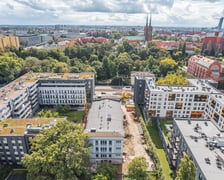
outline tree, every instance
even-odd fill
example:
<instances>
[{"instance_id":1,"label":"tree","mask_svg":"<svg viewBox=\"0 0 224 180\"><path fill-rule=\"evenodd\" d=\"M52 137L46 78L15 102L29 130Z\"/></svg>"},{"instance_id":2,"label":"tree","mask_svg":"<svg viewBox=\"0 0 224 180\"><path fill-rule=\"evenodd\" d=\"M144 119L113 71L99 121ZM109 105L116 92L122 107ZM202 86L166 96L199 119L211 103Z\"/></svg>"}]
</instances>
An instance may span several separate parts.
<instances>
[{"instance_id":1,"label":"tree","mask_svg":"<svg viewBox=\"0 0 224 180\"><path fill-rule=\"evenodd\" d=\"M113 165L112 164L107 162L104 162L100 164L97 168L97 174L101 174L107 178L109 180L113 180L115 176L117 173L117 168Z\"/></svg>"},{"instance_id":2,"label":"tree","mask_svg":"<svg viewBox=\"0 0 224 180\"><path fill-rule=\"evenodd\" d=\"M46 111L42 110L39 112L38 111L38 116L42 118L49 118L58 117L59 115L59 113L58 112L54 112L50 110L44 110Z\"/></svg>"},{"instance_id":3,"label":"tree","mask_svg":"<svg viewBox=\"0 0 224 180\"><path fill-rule=\"evenodd\" d=\"M13 80L18 76L22 69L23 63L23 59L16 57L18 56L14 53L5 53L2 55L0 55L0 83L3 83L8 82Z\"/></svg>"},{"instance_id":4,"label":"tree","mask_svg":"<svg viewBox=\"0 0 224 180\"><path fill-rule=\"evenodd\" d=\"M98 174L94 176L93 180L107 180L109 179L105 176L101 174Z\"/></svg>"},{"instance_id":5,"label":"tree","mask_svg":"<svg viewBox=\"0 0 224 180\"><path fill-rule=\"evenodd\" d=\"M64 120L64 121L57 122L57 125L43 131L38 135L31 141L31 154L25 154L21 161L23 166L27 169L28 173L27 175L28 179L47 179L51 180L60 179L72 179L76 180L82 176L89 174L89 165L88 165L90 149L87 146L88 136L84 133L82 128L80 125L74 124Z\"/></svg>"},{"instance_id":6,"label":"tree","mask_svg":"<svg viewBox=\"0 0 224 180\"><path fill-rule=\"evenodd\" d=\"M177 171L177 175L176 180L195 180L196 178L196 168L193 162L189 157L188 155L184 154L184 156L182 158Z\"/></svg>"},{"instance_id":7,"label":"tree","mask_svg":"<svg viewBox=\"0 0 224 180\"><path fill-rule=\"evenodd\" d=\"M144 180L148 180L149 178L149 174L148 176L147 169L148 165L146 161L145 157L137 157L133 159L128 166L128 177L133 180L137 180L141 179Z\"/></svg>"},{"instance_id":8,"label":"tree","mask_svg":"<svg viewBox=\"0 0 224 180\"><path fill-rule=\"evenodd\" d=\"M181 75L175 73L173 74L169 74L164 78L159 79L156 83L160 85L188 85L189 83L185 77Z\"/></svg>"},{"instance_id":9,"label":"tree","mask_svg":"<svg viewBox=\"0 0 224 180\"><path fill-rule=\"evenodd\" d=\"M30 57L30 56L26 58L24 64L23 68L25 71L29 71L32 70L34 72L41 72L42 70L41 62L38 58L34 57Z\"/></svg>"}]
</instances>

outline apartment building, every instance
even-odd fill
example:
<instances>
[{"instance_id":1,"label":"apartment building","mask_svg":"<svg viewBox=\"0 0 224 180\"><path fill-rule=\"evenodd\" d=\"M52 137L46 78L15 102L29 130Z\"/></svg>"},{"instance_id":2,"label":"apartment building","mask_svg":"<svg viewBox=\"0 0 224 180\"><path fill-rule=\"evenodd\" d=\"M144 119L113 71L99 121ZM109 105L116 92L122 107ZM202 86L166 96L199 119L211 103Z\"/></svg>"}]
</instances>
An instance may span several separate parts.
<instances>
[{"instance_id":1,"label":"apartment building","mask_svg":"<svg viewBox=\"0 0 224 180\"><path fill-rule=\"evenodd\" d=\"M28 73L17 79L5 86L0 89L0 120L11 118L17 118L22 119L31 117L41 106L45 106L54 107L57 105L69 105L76 109L83 109L87 103L91 103L93 98L94 90L94 73L76 73L78 74L68 73Z\"/></svg>"},{"instance_id":2,"label":"apartment building","mask_svg":"<svg viewBox=\"0 0 224 180\"><path fill-rule=\"evenodd\" d=\"M134 96L136 103L141 102L140 105L141 105L146 116L153 117L157 117L164 118L162 117L179 118L206 119L213 121L218 128L222 131L224 131L224 95L219 91L209 84L209 80L193 79L188 79L190 86L168 86L156 85L154 80L150 78L144 80L136 78L135 92L138 94ZM142 104L142 97L140 94L144 94L144 99ZM141 84L138 83L140 80ZM145 87L144 89L141 87Z\"/></svg>"},{"instance_id":3,"label":"apartment building","mask_svg":"<svg viewBox=\"0 0 224 180\"><path fill-rule=\"evenodd\" d=\"M36 136L39 132L49 128L57 124L56 123L56 122L64 120L65 119L54 119L50 118L52 119L7 119L0 121L0 162L4 164L17 165L15 164L20 165L20 161L24 154L29 153L30 143L30 139L31 139Z\"/></svg>"},{"instance_id":4,"label":"apartment building","mask_svg":"<svg viewBox=\"0 0 224 180\"><path fill-rule=\"evenodd\" d=\"M19 38L15 36L0 36L0 50L3 50L7 47L12 47L12 46L14 47L19 48L20 44L19 46Z\"/></svg>"},{"instance_id":5,"label":"apartment building","mask_svg":"<svg viewBox=\"0 0 224 180\"><path fill-rule=\"evenodd\" d=\"M103 100L92 102L92 106L89 112L88 117L87 125L85 130L89 135L89 142L91 145L91 154L90 159L91 163L96 164L106 161L106 162L110 162L114 164L122 164L123 146L124 131L123 130L123 113L121 109L121 105L120 102L106 99Z\"/></svg>"},{"instance_id":6,"label":"apartment building","mask_svg":"<svg viewBox=\"0 0 224 180\"><path fill-rule=\"evenodd\" d=\"M171 162L173 168L175 169L177 168L184 153L188 154L188 155L193 161L196 167L196 180L209 180L211 179L222 180L224 176L224 170L223 172L224 164L224 133L219 131L219 130L211 121L203 120L181 119L175 119L173 123L172 133L171 138L171 144L169 147L169 158Z\"/></svg>"}]
</instances>

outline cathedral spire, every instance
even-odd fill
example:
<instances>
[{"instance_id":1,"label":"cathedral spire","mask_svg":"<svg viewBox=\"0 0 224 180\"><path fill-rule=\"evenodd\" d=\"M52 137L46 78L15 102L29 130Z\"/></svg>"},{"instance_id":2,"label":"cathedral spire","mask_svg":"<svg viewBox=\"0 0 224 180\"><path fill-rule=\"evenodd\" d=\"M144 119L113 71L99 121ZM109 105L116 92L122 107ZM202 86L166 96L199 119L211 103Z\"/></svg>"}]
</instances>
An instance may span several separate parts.
<instances>
[{"instance_id":1,"label":"cathedral spire","mask_svg":"<svg viewBox=\"0 0 224 180\"><path fill-rule=\"evenodd\" d=\"M152 15L150 11L150 15L149 26L151 26L151 17Z\"/></svg>"},{"instance_id":2,"label":"cathedral spire","mask_svg":"<svg viewBox=\"0 0 224 180\"><path fill-rule=\"evenodd\" d=\"M147 14L146 23L146 28L148 25L148 12Z\"/></svg>"}]
</instances>

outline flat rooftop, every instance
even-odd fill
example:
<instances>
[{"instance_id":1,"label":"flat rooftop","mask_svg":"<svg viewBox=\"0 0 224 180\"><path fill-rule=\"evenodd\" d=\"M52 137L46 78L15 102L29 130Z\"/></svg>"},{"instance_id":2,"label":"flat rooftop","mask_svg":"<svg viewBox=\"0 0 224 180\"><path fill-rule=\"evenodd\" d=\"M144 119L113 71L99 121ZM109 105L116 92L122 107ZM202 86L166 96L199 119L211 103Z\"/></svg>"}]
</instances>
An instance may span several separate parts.
<instances>
[{"instance_id":1,"label":"flat rooftop","mask_svg":"<svg viewBox=\"0 0 224 180\"><path fill-rule=\"evenodd\" d=\"M64 120L64 118L39 118L35 119L7 119L0 121L0 136L9 135L13 136L14 135L22 135L26 132L28 124L29 125L31 125L31 128L38 128L43 129L48 128L56 123L56 122Z\"/></svg>"},{"instance_id":2,"label":"flat rooftop","mask_svg":"<svg viewBox=\"0 0 224 180\"><path fill-rule=\"evenodd\" d=\"M8 100L16 98L17 96L25 91L27 87L31 86L39 80L77 80L94 79L94 73L90 72L85 72L87 73L27 73L13 81L7 85L1 88L0 89L0 107L1 109Z\"/></svg>"},{"instance_id":3,"label":"flat rooftop","mask_svg":"<svg viewBox=\"0 0 224 180\"><path fill-rule=\"evenodd\" d=\"M206 147L207 142L209 142L215 140L219 140L224 142L224 133L220 132L217 128L211 121L195 120L191 120L175 119L175 121L188 146L196 161L201 170L206 178L207 179L223 180L224 176L224 155L219 148L216 148L212 150L209 149L209 147ZM222 163L222 167L218 169L217 165L216 160L218 158L220 159ZM210 164L206 163L206 159L210 159ZM198 132L195 131L195 127L198 127ZM203 133L203 138L202 136ZM207 141L206 139L207 136ZM197 140L194 139L196 138Z\"/></svg>"},{"instance_id":4,"label":"flat rooftop","mask_svg":"<svg viewBox=\"0 0 224 180\"><path fill-rule=\"evenodd\" d=\"M193 92L198 93L202 93L219 94L221 95L222 93L218 90L209 84L209 80L203 79L186 79L188 80L190 84L189 86L171 85L158 85L154 84L152 80L150 79L149 78L146 82L151 91L164 92L162 91L173 92L187 92L191 93Z\"/></svg>"},{"instance_id":5,"label":"flat rooftop","mask_svg":"<svg viewBox=\"0 0 224 180\"><path fill-rule=\"evenodd\" d=\"M103 100L92 102L92 106L89 112L87 121L87 125L85 131L85 132L93 134L95 137L94 133L96 133L96 135L102 136L106 136L110 134L112 136L118 136L113 133L119 134L123 136L124 135L123 126L123 111L122 111L120 102L115 101L106 99Z\"/></svg>"}]
</instances>

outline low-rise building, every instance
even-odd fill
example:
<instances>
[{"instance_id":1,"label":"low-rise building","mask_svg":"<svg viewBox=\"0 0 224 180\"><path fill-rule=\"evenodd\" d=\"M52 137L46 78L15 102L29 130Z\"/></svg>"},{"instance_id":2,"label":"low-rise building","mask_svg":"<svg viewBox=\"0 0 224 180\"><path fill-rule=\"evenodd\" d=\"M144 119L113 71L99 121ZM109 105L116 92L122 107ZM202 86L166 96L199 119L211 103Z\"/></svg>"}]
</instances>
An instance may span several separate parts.
<instances>
[{"instance_id":1,"label":"low-rise building","mask_svg":"<svg viewBox=\"0 0 224 180\"><path fill-rule=\"evenodd\" d=\"M39 132L49 128L55 125L57 121L61 121L64 119L54 119L50 118L52 119L7 119L0 121L0 162L4 164L10 164L10 165L14 164L20 165L20 161L24 154L29 153L30 145L30 139L34 138Z\"/></svg>"},{"instance_id":2,"label":"low-rise building","mask_svg":"<svg viewBox=\"0 0 224 180\"><path fill-rule=\"evenodd\" d=\"M173 123L172 133L171 138L171 144L169 148L169 157L172 163L172 167L175 169L177 168L184 153L188 154L193 161L196 167L196 172L197 180L208 180L213 179L218 180L222 180L224 176L224 150L223 152L224 144L224 133L219 131L219 130L211 121L203 120L181 119L175 119Z\"/></svg>"},{"instance_id":3,"label":"low-rise building","mask_svg":"<svg viewBox=\"0 0 224 180\"><path fill-rule=\"evenodd\" d=\"M122 164L123 146L124 131L123 130L123 118L124 118L120 102L106 99L102 100L93 102L88 115L87 125L85 130L89 135L89 142L91 145L91 154L90 159L91 163L96 164L106 161L115 164Z\"/></svg>"}]
</instances>

